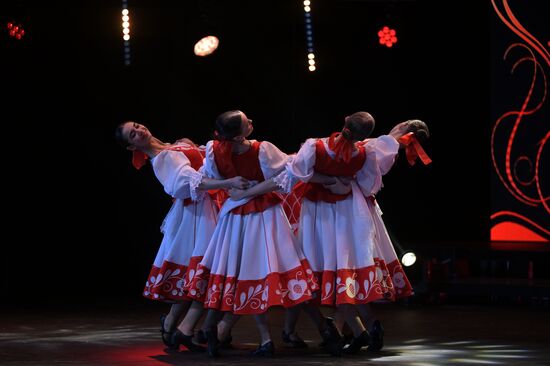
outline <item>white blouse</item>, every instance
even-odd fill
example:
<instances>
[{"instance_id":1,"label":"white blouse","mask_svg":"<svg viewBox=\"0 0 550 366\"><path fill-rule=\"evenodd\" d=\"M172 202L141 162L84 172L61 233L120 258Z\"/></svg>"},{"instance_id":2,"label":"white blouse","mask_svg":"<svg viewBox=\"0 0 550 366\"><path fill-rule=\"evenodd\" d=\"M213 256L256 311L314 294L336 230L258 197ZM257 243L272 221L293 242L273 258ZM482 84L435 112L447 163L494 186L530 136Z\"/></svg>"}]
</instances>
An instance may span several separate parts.
<instances>
[{"instance_id":1,"label":"white blouse","mask_svg":"<svg viewBox=\"0 0 550 366\"><path fill-rule=\"evenodd\" d=\"M194 201L199 200L202 196L201 192L196 190L202 179L202 175L194 169L193 169L189 160L185 154L179 151L171 150L164 150L150 160L156 177L163 186L166 193L175 198L182 199L190 198Z\"/></svg>"}]
</instances>

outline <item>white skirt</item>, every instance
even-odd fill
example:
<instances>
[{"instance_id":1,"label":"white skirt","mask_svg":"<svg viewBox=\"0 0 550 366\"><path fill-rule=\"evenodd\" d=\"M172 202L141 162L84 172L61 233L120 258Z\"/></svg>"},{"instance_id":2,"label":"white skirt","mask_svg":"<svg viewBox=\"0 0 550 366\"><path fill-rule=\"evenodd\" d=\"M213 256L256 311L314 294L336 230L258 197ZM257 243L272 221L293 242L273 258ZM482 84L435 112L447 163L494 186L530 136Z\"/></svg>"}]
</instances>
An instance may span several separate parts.
<instances>
[{"instance_id":1,"label":"white skirt","mask_svg":"<svg viewBox=\"0 0 550 366\"><path fill-rule=\"evenodd\" d=\"M242 314L255 314L265 312L270 306L279 305L289 307L310 299L312 290L318 289L313 280L313 273L303 255L296 247L290 225L279 203L262 211L243 215L234 214L230 212L220 217L208 248L192 280L188 295L193 298L204 302L205 307Z\"/></svg>"},{"instance_id":2,"label":"white skirt","mask_svg":"<svg viewBox=\"0 0 550 366\"><path fill-rule=\"evenodd\" d=\"M377 266L382 271L382 280L381 282L384 293L384 298L390 300L394 300L398 298L410 296L414 294L413 289L407 277L399 260L382 218L382 212L377 204L374 200L367 199L367 203L372 214L374 224L376 229L374 250Z\"/></svg>"},{"instance_id":3,"label":"white skirt","mask_svg":"<svg viewBox=\"0 0 550 366\"><path fill-rule=\"evenodd\" d=\"M314 202L303 198L301 210L299 236L299 243L316 276L316 281L320 284L321 290L316 299L320 304L333 306L344 303L354 304L365 303L384 298L384 287L382 283L382 272L378 265L375 243L376 235L376 229L372 214L367 206L363 196L351 194L346 199L332 203L321 201ZM359 217L357 206L366 214Z\"/></svg>"},{"instance_id":4,"label":"white skirt","mask_svg":"<svg viewBox=\"0 0 550 366\"><path fill-rule=\"evenodd\" d=\"M186 205L179 199L174 200L171 208L165 218L161 227L163 238L146 283L143 295L148 298L172 302L175 301L190 300L185 294L188 283L186 274L193 257L202 257L207 247L215 228L217 217L217 207L208 195L205 195L203 200Z\"/></svg>"}]
</instances>

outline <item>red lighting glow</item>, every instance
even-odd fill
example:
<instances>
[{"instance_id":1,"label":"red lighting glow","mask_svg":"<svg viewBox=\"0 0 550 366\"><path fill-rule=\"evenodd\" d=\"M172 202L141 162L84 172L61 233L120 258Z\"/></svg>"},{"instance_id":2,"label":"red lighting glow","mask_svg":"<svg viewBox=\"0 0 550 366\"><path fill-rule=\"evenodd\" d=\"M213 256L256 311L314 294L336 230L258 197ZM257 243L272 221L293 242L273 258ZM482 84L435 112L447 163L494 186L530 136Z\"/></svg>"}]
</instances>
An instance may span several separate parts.
<instances>
[{"instance_id":1,"label":"red lighting glow","mask_svg":"<svg viewBox=\"0 0 550 366\"><path fill-rule=\"evenodd\" d=\"M15 26L13 22L8 22L6 25L7 30L9 30L9 35L15 38L20 41L25 34L25 31L21 25L16 25Z\"/></svg>"},{"instance_id":2,"label":"red lighting glow","mask_svg":"<svg viewBox=\"0 0 550 366\"><path fill-rule=\"evenodd\" d=\"M384 26L378 33L379 39L380 44L388 47L392 47L394 45L393 44L397 43L396 31L394 29L390 29L388 26Z\"/></svg>"}]
</instances>

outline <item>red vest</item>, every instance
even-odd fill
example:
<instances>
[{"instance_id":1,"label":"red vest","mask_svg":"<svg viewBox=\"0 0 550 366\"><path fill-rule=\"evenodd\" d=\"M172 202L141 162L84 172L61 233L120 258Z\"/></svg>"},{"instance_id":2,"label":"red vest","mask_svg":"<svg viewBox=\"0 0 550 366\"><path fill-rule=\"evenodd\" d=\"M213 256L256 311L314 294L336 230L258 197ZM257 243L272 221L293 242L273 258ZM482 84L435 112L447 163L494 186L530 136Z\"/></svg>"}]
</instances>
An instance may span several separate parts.
<instances>
[{"instance_id":1,"label":"red vest","mask_svg":"<svg viewBox=\"0 0 550 366\"><path fill-rule=\"evenodd\" d=\"M214 157L219 173L226 178L231 178L236 176L240 176L246 179L261 182L265 180L259 161L260 142L256 141L252 143L249 149L245 152L241 154L237 154L231 153L230 160L220 152L219 141L214 141L213 146ZM261 212L274 205L282 202L282 198L276 192L271 192L255 197L245 204L230 211L235 214L243 215L256 212Z\"/></svg>"},{"instance_id":2,"label":"red vest","mask_svg":"<svg viewBox=\"0 0 550 366\"><path fill-rule=\"evenodd\" d=\"M318 140L315 145L316 149L316 161L314 167L315 172L329 176L339 176L354 177L357 172L363 167L366 157L364 146L358 146L359 152L353 156L348 164L342 161L338 161L330 157L322 140ZM321 201L333 203L347 198L351 193L343 195L335 194L318 183L305 183L304 192L304 197L311 201Z\"/></svg>"}]
</instances>

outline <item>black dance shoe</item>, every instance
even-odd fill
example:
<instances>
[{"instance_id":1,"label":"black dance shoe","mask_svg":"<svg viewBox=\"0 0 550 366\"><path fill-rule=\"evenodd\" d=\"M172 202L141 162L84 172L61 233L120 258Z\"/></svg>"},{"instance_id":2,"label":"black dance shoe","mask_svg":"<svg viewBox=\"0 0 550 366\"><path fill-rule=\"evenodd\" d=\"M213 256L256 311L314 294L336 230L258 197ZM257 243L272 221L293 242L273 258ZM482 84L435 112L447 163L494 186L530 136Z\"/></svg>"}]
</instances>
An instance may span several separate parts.
<instances>
[{"instance_id":1,"label":"black dance shoe","mask_svg":"<svg viewBox=\"0 0 550 366\"><path fill-rule=\"evenodd\" d=\"M164 344L171 350L177 350L179 347L179 345L173 343L172 339L175 332L176 331L169 331L165 330L164 326L166 317L168 315L164 314L161 314L160 319L160 327L161 337Z\"/></svg>"},{"instance_id":2,"label":"black dance shoe","mask_svg":"<svg viewBox=\"0 0 550 366\"><path fill-rule=\"evenodd\" d=\"M370 344L370 337L368 332L367 331L363 331L358 337L354 337L351 342L347 347L343 349L343 352L347 354L354 354L358 353L361 349L362 347L367 346Z\"/></svg>"},{"instance_id":3,"label":"black dance shoe","mask_svg":"<svg viewBox=\"0 0 550 366\"><path fill-rule=\"evenodd\" d=\"M207 340L204 329L203 331L202 329L198 330L196 335L197 341L198 343L203 344L207 344Z\"/></svg>"},{"instance_id":4,"label":"black dance shoe","mask_svg":"<svg viewBox=\"0 0 550 366\"><path fill-rule=\"evenodd\" d=\"M220 345L220 343L217 336L217 329L213 328L215 329L209 329L204 332L207 339L207 350L208 356L213 358L215 357L219 357L220 355L219 351Z\"/></svg>"},{"instance_id":5,"label":"black dance shoe","mask_svg":"<svg viewBox=\"0 0 550 366\"><path fill-rule=\"evenodd\" d=\"M286 345L293 348L307 348L308 346L298 335L296 332L291 333L287 334L283 329L282 334L282 339L285 344ZM293 335L294 339L291 338L291 335Z\"/></svg>"},{"instance_id":6,"label":"black dance shoe","mask_svg":"<svg viewBox=\"0 0 550 366\"><path fill-rule=\"evenodd\" d=\"M191 335L186 335L181 332L182 331L177 330L173 333L172 338L172 343L174 343L178 348L180 344L181 345L185 346L189 351L194 352L205 352L206 348L202 346L196 344L192 342L193 336Z\"/></svg>"},{"instance_id":7,"label":"black dance shoe","mask_svg":"<svg viewBox=\"0 0 550 366\"><path fill-rule=\"evenodd\" d=\"M378 351L382 349L384 345L383 336L384 338L384 329L381 324L379 320L376 320L373 324L371 331L369 332L371 340L370 339L370 344L368 348L368 351Z\"/></svg>"},{"instance_id":8,"label":"black dance shoe","mask_svg":"<svg viewBox=\"0 0 550 366\"><path fill-rule=\"evenodd\" d=\"M272 341L270 341L263 345L260 345L257 349L251 352L252 357L253 356L262 357L270 357L274 355L275 349L274 345Z\"/></svg>"},{"instance_id":9,"label":"black dance shoe","mask_svg":"<svg viewBox=\"0 0 550 366\"><path fill-rule=\"evenodd\" d=\"M343 339L340 335L334 324L331 320L327 319L326 322L327 325L324 331L320 332L323 339L323 348L333 356L340 356L342 351L343 345Z\"/></svg>"}]
</instances>

